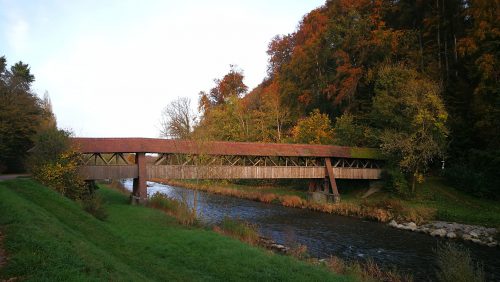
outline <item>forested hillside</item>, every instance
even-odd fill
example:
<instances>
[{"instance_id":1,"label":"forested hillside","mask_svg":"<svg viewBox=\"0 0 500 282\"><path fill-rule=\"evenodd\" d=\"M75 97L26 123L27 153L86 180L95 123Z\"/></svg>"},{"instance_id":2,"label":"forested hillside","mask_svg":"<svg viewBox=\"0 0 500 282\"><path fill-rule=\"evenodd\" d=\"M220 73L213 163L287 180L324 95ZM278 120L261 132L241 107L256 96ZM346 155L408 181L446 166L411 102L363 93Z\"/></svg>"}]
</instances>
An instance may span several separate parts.
<instances>
[{"instance_id":1,"label":"forested hillside","mask_svg":"<svg viewBox=\"0 0 500 282\"><path fill-rule=\"evenodd\" d=\"M500 187L498 176L500 164L500 0L408 0L392 1L370 0L332 0L304 16L294 33L274 37L269 45L268 75L258 87L249 91L243 81L243 71L234 66L226 76L216 80L213 89L200 92L199 109L203 113L190 138L243 141L319 143L379 147L385 152L391 163L390 176L393 189L404 191L415 182L423 181L425 175L434 168L437 173L445 161L445 174L455 186L479 196L497 197Z\"/></svg>"}]
</instances>

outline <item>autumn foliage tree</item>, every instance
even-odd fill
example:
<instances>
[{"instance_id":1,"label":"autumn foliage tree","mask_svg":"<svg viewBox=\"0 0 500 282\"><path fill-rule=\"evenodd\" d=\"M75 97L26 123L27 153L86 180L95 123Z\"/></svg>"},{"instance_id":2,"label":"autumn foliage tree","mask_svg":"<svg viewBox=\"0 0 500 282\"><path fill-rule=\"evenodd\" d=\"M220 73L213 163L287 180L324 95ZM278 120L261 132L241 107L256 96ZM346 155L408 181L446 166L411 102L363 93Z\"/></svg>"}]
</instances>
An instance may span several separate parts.
<instances>
[{"instance_id":1,"label":"autumn foliage tree","mask_svg":"<svg viewBox=\"0 0 500 282\"><path fill-rule=\"evenodd\" d=\"M238 67L234 65L230 65L230 71L221 79L214 79L215 86L207 92L201 91L199 94L200 97L199 106L200 109L205 111L214 106L219 106L224 104L232 97L240 97L247 92L248 88L243 81L244 76L242 70L238 69Z\"/></svg>"},{"instance_id":2,"label":"autumn foliage tree","mask_svg":"<svg viewBox=\"0 0 500 282\"><path fill-rule=\"evenodd\" d=\"M334 134L330 119L326 114L322 114L318 109L315 109L309 116L298 121L297 125L293 128L292 133L294 143L313 144L332 144L334 140Z\"/></svg>"},{"instance_id":3,"label":"autumn foliage tree","mask_svg":"<svg viewBox=\"0 0 500 282\"><path fill-rule=\"evenodd\" d=\"M211 139L272 142L296 141L296 125L313 114L315 109L328 116L334 129L334 144L354 146L380 146L395 158L398 170L403 170L413 180L422 179L423 173L442 157L446 160L445 175L455 186L478 196L498 197L500 184L496 169L500 164L499 82L500 2L496 0L478 0L456 1L441 0L425 1L340 0L328 2L305 15L294 32L273 37L268 46L268 74L261 84L244 95L246 88L237 95L238 91L225 91L232 81L240 81L236 70L216 81L216 86L208 92L201 92L200 107L204 112L198 131L211 131ZM436 108L447 117L444 126L440 132L427 117L434 116ZM391 120L396 123L404 119L409 127L399 128L398 142L390 144L390 132L395 133ZM383 120L380 115L383 106L385 100L394 112ZM389 82L387 90L381 91L383 81ZM396 95L394 91L403 91L405 97ZM409 115L409 111L418 112L416 116ZM224 126L218 125L217 120L224 121ZM411 90L405 83L416 88Z\"/></svg>"},{"instance_id":4,"label":"autumn foliage tree","mask_svg":"<svg viewBox=\"0 0 500 282\"><path fill-rule=\"evenodd\" d=\"M373 125L377 130L380 141L380 146L390 160L396 163L402 171L406 172L412 183L412 192L415 192L416 183L423 181L424 175L430 163L436 158L443 158L446 148L446 140L448 133L446 123L448 116L440 95L441 90L438 84L420 75L414 70L401 66L382 66L376 81L372 113Z\"/></svg>"}]
</instances>

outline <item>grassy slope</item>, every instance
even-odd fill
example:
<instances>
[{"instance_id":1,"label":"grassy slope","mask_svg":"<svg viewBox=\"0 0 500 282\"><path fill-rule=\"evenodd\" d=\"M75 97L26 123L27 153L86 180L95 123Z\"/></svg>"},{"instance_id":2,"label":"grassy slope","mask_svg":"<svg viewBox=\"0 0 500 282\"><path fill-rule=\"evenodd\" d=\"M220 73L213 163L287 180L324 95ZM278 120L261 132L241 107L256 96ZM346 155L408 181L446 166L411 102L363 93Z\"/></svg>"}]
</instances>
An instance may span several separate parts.
<instances>
[{"instance_id":1,"label":"grassy slope","mask_svg":"<svg viewBox=\"0 0 500 282\"><path fill-rule=\"evenodd\" d=\"M403 205L413 207L427 207L437 209L436 220L451 221L462 223L482 225L494 227L500 227L500 206L499 202L475 198L454 189L446 185L442 179L438 178L428 178L427 181L417 187L417 196L411 199L400 198L392 193L382 191L375 194L366 199L360 198L367 189L354 186L344 182L341 191L341 197L343 202L358 204L362 204L365 202L373 202L382 201L386 199L397 199L401 201ZM307 187L293 186L266 186L238 185L230 183L210 183L210 181L200 181L201 185L218 186L234 189L245 192L272 193L279 195L296 195L306 200L307 194ZM193 181L185 181L191 184L196 183Z\"/></svg>"},{"instance_id":2,"label":"grassy slope","mask_svg":"<svg viewBox=\"0 0 500 282\"><path fill-rule=\"evenodd\" d=\"M275 255L219 235L211 231L180 226L171 218L159 211L147 208L128 205L126 196L108 189L103 189L99 191L108 203L109 219L104 222L99 221L82 211L78 205L29 179L0 182L0 228L6 236L4 246L10 258L5 268L0 270L0 279L19 276L27 280L46 281L67 281L109 280L128 281L151 280L275 280L318 281L339 281L350 280L345 277L336 276L322 268L309 265L289 257Z\"/></svg>"}]
</instances>

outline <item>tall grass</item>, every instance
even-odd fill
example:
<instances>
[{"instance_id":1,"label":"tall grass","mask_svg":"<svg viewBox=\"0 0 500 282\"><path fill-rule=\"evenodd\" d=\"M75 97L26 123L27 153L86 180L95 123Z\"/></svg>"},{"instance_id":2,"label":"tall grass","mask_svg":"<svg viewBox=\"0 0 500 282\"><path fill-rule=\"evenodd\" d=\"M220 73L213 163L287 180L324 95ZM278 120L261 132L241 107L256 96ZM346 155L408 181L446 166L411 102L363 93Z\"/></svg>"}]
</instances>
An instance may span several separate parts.
<instances>
[{"instance_id":1,"label":"tall grass","mask_svg":"<svg viewBox=\"0 0 500 282\"><path fill-rule=\"evenodd\" d=\"M292 195L286 195L281 197L281 201L283 206L290 207L302 207L304 206L304 202L300 197Z\"/></svg>"},{"instance_id":2,"label":"tall grass","mask_svg":"<svg viewBox=\"0 0 500 282\"><path fill-rule=\"evenodd\" d=\"M214 231L215 231L221 234L226 235L244 242L248 243L252 245L256 245L259 240L259 235L256 226L241 220L225 217L222 221L220 225L214 227Z\"/></svg>"},{"instance_id":3,"label":"tall grass","mask_svg":"<svg viewBox=\"0 0 500 282\"><path fill-rule=\"evenodd\" d=\"M153 207L151 208L159 209L176 218L179 223L183 225L193 225L198 223L195 210L190 208L189 207L186 202L181 202L177 200L171 198L159 192L157 192L151 196L148 202L148 206Z\"/></svg>"},{"instance_id":4,"label":"tall grass","mask_svg":"<svg viewBox=\"0 0 500 282\"><path fill-rule=\"evenodd\" d=\"M468 250L450 243L449 243L438 246L436 251L437 255L437 263L438 267L437 276L439 281L444 282L478 282L485 281L485 274L482 265L473 261Z\"/></svg>"},{"instance_id":5,"label":"tall grass","mask_svg":"<svg viewBox=\"0 0 500 282\"><path fill-rule=\"evenodd\" d=\"M357 281L367 281L402 282L409 282L414 281L412 277L408 275L403 275L399 273L395 270L385 270L379 267L372 259L368 259L367 261L363 263L355 261L346 261L334 256L329 258L325 260L325 264L327 268L336 273L341 274L349 275L355 277Z\"/></svg>"}]
</instances>

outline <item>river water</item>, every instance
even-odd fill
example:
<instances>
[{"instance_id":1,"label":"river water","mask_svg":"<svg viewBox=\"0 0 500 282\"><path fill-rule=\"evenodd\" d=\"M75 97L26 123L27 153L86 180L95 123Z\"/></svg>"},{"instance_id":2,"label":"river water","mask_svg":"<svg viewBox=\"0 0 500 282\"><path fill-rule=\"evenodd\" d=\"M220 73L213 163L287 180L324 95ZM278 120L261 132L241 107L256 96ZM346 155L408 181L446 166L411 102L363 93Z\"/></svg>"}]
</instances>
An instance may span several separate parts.
<instances>
[{"instance_id":1,"label":"river water","mask_svg":"<svg viewBox=\"0 0 500 282\"><path fill-rule=\"evenodd\" d=\"M203 192L151 182L148 182L148 195L160 192L177 199L184 200L192 207L195 194L197 198L197 215L204 224L217 224L227 217L244 220L256 225L262 235L270 238L279 243L287 245L298 244L306 245L309 254L314 257L323 258L334 256L349 260L365 260L370 257L378 264L388 269L397 268L400 272L412 274L416 281L431 281L435 279L436 265L436 256L434 251L440 243L446 242L446 239L440 239L423 234L395 229L384 224L353 218L334 215L302 209L292 208ZM470 250L472 258L483 264L489 281L500 281L500 247L492 248L466 242L454 241ZM128 190L132 190L132 180L124 180L123 184Z\"/></svg>"}]
</instances>

